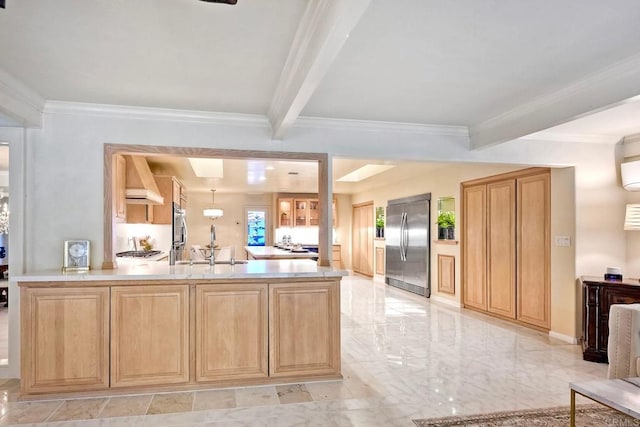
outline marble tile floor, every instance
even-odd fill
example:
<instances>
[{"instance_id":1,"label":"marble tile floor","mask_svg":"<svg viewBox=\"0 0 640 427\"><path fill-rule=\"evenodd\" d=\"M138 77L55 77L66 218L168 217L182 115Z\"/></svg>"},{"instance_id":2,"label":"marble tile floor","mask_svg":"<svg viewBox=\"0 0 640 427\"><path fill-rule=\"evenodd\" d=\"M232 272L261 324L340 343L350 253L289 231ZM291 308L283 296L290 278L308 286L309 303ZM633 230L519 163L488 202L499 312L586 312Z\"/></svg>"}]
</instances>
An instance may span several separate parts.
<instances>
[{"instance_id":1,"label":"marble tile floor","mask_svg":"<svg viewBox=\"0 0 640 427\"><path fill-rule=\"evenodd\" d=\"M116 427L125 426L191 426L195 427L260 426L412 426L412 419L564 405L569 405L569 382L605 378L607 365L582 361L580 347L551 339L546 334L416 296L364 278L351 276L344 279L342 289L342 363L344 380L337 381L172 393L24 402L17 402L18 380L8 380L0 384L0 425ZM577 403L588 403L587 399L579 399Z\"/></svg>"}]
</instances>

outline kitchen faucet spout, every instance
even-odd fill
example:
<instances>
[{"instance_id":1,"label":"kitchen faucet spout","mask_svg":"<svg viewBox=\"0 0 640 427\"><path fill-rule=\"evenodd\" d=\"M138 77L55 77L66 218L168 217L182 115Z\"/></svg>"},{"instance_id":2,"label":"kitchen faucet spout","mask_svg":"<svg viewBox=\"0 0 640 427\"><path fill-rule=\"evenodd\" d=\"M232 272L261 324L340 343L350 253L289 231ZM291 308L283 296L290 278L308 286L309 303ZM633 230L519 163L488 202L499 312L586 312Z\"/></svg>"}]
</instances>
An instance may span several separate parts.
<instances>
[{"instance_id":1,"label":"kitchen faucet spout","mask_svg":"<svg viewBox=\"0 0 640 427\"><path fill-rule=\"evenodd\" d=\"M215 241L216 236L215 225L211 224L210 237L210 248L209 265L214 267L215 263L214 251Z\"/></svg>"}]
</instances>

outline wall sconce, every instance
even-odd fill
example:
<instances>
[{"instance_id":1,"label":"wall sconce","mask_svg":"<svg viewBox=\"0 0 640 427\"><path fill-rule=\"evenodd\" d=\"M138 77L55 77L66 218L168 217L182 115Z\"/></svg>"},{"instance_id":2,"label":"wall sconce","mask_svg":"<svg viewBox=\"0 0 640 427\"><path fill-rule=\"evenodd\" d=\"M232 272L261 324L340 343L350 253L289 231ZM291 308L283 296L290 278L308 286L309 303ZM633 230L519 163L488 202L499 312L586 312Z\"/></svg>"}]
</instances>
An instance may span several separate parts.
<instances>
[{"instance_id":1,"label":"wall sconce","mask_svg":"<svg viewBox=\"0 0 640 427\"><path fill-rule=\"evenodd\" d=\"M626 207L625 219L624 226L624 230L640 230L640 204L627 204Z\"/></svg>"}]
</instances>

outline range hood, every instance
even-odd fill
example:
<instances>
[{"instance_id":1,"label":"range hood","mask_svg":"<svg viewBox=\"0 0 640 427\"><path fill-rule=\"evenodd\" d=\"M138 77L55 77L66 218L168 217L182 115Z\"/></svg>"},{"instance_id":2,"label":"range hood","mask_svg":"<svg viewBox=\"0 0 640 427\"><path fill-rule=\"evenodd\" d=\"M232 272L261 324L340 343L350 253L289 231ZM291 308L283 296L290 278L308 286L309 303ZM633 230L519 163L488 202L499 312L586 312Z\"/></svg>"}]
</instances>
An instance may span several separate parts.
<instances>
[{"instance_id":1,"label":"range hood","mask_svg":"<svg viewBox=\"0 0 640 427\"><path fill-rule=\"evenodd\" d=\"M164 202L151 171L146 160L143 156L135 156L125 155L126 165L126 175L125 196L127 204L143 204L162 205Z\"/></svg>"}]
</instances>

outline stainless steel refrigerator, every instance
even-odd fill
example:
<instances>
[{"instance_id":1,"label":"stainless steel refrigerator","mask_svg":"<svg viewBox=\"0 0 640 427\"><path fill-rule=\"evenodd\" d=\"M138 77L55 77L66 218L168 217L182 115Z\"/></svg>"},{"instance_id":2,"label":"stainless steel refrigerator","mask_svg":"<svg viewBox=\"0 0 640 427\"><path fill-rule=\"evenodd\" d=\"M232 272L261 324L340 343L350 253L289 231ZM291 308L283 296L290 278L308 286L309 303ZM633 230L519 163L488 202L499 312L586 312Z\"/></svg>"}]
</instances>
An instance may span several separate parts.
<instances>
[{"instance_id":1,"label":"stainless steel refrigerator","mask_svg":"<svg viewBox=\"0 0 640 427\"><path fill-rule=\"evenodd\" d=\"M387 206L385 232L386 250L386 275L385 282L389 285L407 290L428 297L430 296L430 241L429 237L430 223L430 207L431 193L399 199L389 200Z\"/></svg>"}]
</instances>

